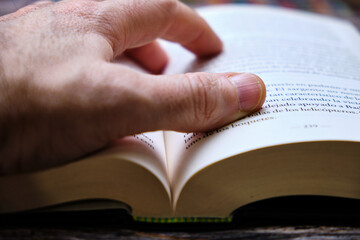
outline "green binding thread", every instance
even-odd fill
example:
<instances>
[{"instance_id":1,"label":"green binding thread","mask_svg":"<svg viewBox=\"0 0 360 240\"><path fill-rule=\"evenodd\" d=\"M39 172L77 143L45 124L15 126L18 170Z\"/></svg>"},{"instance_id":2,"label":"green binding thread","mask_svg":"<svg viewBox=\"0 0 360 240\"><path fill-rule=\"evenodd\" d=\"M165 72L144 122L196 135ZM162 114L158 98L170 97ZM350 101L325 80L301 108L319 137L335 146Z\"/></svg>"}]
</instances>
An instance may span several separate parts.
<instances>
[{"instance_id":1,"label":"green binding thread","mask_svg":"<svg viewBox=\"0 0 360 240\"><path fill-rule=\"evenodd\" d=\"M229 223L232 221L232 217L221 218L217 218L197 217L186 217L166 218L159 218L141 217L133 216L133 219L138 222L155 223Z\"/></svg>"}]
</instances>

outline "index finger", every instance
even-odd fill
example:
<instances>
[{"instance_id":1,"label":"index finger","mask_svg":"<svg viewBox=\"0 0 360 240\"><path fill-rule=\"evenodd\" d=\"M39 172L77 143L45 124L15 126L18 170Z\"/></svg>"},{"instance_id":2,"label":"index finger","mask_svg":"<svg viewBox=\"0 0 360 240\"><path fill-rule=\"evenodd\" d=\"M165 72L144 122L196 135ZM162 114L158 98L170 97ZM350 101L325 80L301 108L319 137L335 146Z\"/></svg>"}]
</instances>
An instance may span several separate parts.
<instances>
[{"instance_id":1,"label":"index finger","mask_svg":"<svg viewBox=\"0 0 360 240\"><path fill-rule=\"evenodd\" d=\"M172 17L172 24L162 37L165 39L171 41L180 43L182 46L200 56L212 55L221 52L222 48L222 43L218 36L214 32L202 17L201 17L192 9L181 3L177 2L177 7Z\"/></svg>"},{"instance_id":2,"label":"index finger","mask_svg":"<svg viewBox=\"0 0 360 240\"><path fill-rule=\"evenodd\" d=\"M151 42L157 38L163 38L167 40L179 43L189 50L200 56L210 55L218 53L222 50L222 44L220 40L207 23L193 10L177 0L155 0L151 1L147 0L110 0L101 2L102 5L100 13L101 18L103 18L107 24L107 31L102 31L111 42L117 54L127 49L142 46Z\"/></svg>"}]
</instances>

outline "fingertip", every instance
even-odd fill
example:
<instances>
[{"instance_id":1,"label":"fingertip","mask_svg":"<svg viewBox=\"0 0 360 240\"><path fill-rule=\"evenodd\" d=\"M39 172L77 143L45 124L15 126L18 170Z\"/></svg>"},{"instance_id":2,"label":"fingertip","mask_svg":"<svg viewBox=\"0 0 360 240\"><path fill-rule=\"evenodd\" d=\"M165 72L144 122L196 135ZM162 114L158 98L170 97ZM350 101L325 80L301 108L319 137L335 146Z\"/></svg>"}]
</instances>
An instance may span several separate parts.
<instances>
[{"instance_id":1,"label":"fingertip","mask_svg":"<svg viewBox=\"0 0 360 240\"><path fill-rule=\"evenodd\" d=\"M223 47L222 42L218 36L207 22L194 10L182 3L178 2L178 6L175 13L173 15L173 23L163 36L167 40L180 43L182 46L195 54L199 57L206 57L215 55L220 53Z\"/></svg>"},{"instance_id":2,"label":"fingertip","mask_svg":"<svg viewBox=\"0 0 360 240\"><path fill-rule=\"evenodd\" d=\"M259 103L256 107L256 109L260 109L263 105L265 102L267 93L266 95L266 86L264 82L260 77L256 75L258 79L259 83L261 87L260 99Z\"/></svg>"},{"instance_id":3,"label":"fingertip","mask_svg":"<svg viewBox=\"0 0 360 240\"><path fill-rule=\"evenodd\" d=\"M219 54L223 51L223 44L219 37L217 35L213 35L213 39L211 42L207 41L205 37L204 40L199 40L199 42L197 42L195 46L199 46L195 49L194 47L191 51L195 53L198 57L202 58L206 58L213 57ZM206 43L202 43L205 42L206 41Z\"/></svg>"},{"instance_id":4,"label":"fingertip","mask_svg":"<svg viewBox=\"0 0 360 240\"><path fill-rule=\"evenodd\" d=\"M191 41L185 44L183 44L184 47L189 50L195 54L199 57L203 58L210 57L217 55L222 52L223 48L223 44L221 40L218 36L202 18L201 18L200 22L202 22L202 30L198 35L198 36Z\"/></svg>"},{"instance_id":5,"label":"fingertip","mask_svg":"<svg viewBox=\"0 0 360 240\"><path fill-rule=\"evenodd\" d=\"M164 71L168 63L168 59L166 55L166 58L162 59L162 61L160 61L155 65L150 68L148 68L149 71L154 74L162 74Z\"/></svg>"},{"instance_id":6,"label":"fingertip","mask_svg":"<svg viewBox=\"0 0 360 240\"><path fill-rule=\"evenodd\" d=\"M137 48L130 49L126 51L126 55L133 59L143 67L150 72L154 74L161 74L164 70L166 67L168 63L168 57L164 50L162 49L158 43L154 42Z\"/></svg>"},{"instance_id":7,"label":"fingertip","mask_svg":"<svg viewBox=\"0 0 360 240\"><path fill-rule=\"evenodd\" d=\"M261 108L265 100L266 96L266 87L264 83L260 77L254 74L250 73L233 73L228 76L229 80L236 86L238 95L238 103L239 101L238 107L241 112L247 113L255 111Z\"/></svg>"}]
</instances>

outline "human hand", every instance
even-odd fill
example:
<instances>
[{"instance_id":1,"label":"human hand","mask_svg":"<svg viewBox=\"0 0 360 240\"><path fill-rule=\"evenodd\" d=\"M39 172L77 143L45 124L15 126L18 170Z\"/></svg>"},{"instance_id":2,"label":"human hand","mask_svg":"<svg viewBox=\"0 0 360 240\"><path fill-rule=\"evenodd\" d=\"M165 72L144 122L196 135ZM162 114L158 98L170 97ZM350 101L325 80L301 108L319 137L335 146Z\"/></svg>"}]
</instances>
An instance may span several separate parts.
<instances>
[{"instance_id":1,"label":"human hand","mask_svg":"<svg viewBox=\"0 0 360 240\"><path fill-rule=\"evenodd\" d=\"M152 130L204 131L224 125L260 108L265 99L265 85L256 75L227 73L221 74L195 73L180 75L155 75L139 73L111 61L124 52L153 73L160 73L167 63L166 54L154 40L161 38L179 43L199 56L213 55L220 52L222 48L221 42L204 21L193 10L174 0L96 0L65 0L57 3L47 2L40 2L21 9L14 13L0 18L0 147L0 175L34 170L65 163L81 157L105 146L115 139L125 136Z\"/></svg>"}]
</instances>

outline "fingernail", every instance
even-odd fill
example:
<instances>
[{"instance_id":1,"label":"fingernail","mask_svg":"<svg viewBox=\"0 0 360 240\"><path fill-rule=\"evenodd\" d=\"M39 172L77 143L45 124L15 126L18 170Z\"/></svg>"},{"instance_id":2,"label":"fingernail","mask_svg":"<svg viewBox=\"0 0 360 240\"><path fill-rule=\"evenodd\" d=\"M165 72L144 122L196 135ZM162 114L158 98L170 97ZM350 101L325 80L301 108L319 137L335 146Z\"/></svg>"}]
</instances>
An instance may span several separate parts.
<instances>
[{"instance_id":1,"label":"fingernail","mask_svg":"<svg viewBox=\"0 0 360 240\"><path fill-rule=\"evenodd\" d=\"M238 92L239 103L239 107L240 111L251 111L255 110L258 106L261 100L262 92L263 91L262 86L259 81L260 81L258 77L256 75L249 73L242 73L238 74L235 74L228 78L236 85Z\"/></svg>"}]
</instances>

